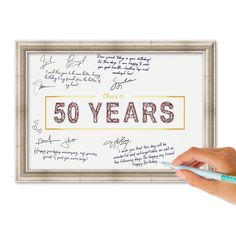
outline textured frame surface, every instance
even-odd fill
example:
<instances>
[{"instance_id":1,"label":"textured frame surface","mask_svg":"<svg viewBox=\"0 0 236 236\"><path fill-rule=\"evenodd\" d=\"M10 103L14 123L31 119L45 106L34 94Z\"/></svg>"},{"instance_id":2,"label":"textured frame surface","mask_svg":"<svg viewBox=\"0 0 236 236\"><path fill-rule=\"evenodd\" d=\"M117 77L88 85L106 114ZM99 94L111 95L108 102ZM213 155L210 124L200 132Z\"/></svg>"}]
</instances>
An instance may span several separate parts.
<instances>
[{"instance_id":1,"label":"textured frame surface","mask_svg":"<svg viewBox=\"0 0 236 236\"><path fill-rule=\"evenodd\" d=\"M181 53L197 53L195 52L203 53L204 59L204 141L204 147L215 147L215 48L216 44L215 41L200 41L190 42L186 41L168 42L147 41L143 42L119 41L107 41L101 42L89 41L67 42L16 42L16 78L17 82L16 111L17 118L16 153L17 157L16 170L16 181L21 182L184 182L176 177L173 171L130 171L112 171L102 170L90 172L86 171L81 172L57 171L47 171L33 172L27 169L27 104L26 57L27 52L34 51L105 51L109 52L126 51L139 51Z\"/></svg>"}]
</instances>

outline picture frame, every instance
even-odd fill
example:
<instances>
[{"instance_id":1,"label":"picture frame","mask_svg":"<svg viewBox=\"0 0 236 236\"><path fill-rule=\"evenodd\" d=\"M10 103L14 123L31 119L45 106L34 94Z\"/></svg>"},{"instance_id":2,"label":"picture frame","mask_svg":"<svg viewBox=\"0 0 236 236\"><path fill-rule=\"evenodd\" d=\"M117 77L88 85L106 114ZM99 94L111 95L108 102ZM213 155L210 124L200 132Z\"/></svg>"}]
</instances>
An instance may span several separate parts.
<instances>
[{"instance_id":1,"label":"picture frame","mask_svg":"<svg viewBox=\"0 0 236 236\"><path fill-rule=\"evenodd\" d=\"M173 171L163 167L159 162L165 160L170 161L186 149L195 146L214 148L215 144L215 60L216 41L79 41L75 42L53 41L21 41L16 43L16 81L17 85L16 108L17 124L16 133L16 182L182 182Z\"/></svg>"}]
</instances>

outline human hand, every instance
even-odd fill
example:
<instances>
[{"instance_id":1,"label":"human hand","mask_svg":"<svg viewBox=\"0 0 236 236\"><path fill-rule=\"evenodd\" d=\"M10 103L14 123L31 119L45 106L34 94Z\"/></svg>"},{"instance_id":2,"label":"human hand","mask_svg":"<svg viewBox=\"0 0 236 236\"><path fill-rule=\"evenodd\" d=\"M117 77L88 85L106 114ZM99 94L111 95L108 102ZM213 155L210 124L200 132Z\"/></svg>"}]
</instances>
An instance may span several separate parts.
<instances>
[{"instance_id":1,"label":"human hand","mask_svg":"<svg viewBox=\"0 0 236 236\"><path fill-rule=\"evenodd\" d=\"M207 164L211 167L217 172L224 173L224 174L236 176L236 153L235 149L230 147L220 148L199 148L193 147L188 150L175 159L172 163L174 165L185 165L193 167L198 168ZM193 186L201 189L211 194L221 198L231 203L236 204L236 184L234 184L222 181L206 179L190 171L186 170L181 170L176 172L176 175L181 178L186 180L189 184Z\"/></svg>"}]
</instances>

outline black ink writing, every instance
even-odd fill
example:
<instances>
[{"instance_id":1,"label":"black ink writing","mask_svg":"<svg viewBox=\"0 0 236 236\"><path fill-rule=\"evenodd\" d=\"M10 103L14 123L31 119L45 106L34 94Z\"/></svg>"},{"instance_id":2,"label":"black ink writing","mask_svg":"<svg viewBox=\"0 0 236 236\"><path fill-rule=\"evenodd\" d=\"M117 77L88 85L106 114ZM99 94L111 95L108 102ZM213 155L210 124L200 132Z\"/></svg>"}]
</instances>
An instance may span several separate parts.
<instances>
[{"instance_id":1,"label":"black ink writing","mask_svg":"<svg viewBox=\"0 0 236 236\"><path fill-rule=\"evenodd\" d=\"M120 138L117 138L117 139L113 141L109 140L103 143L103 145L107 145L109 148L113 149L117 149L121 147L123 147L123 149L126 149L128 144L132 142L133 141L131 141L125 137L124 136Z\"/></svg>"},{"instance_id":2,"label":"black ink writing","mask_svg":"<svg viewBox=\"0 0 236 236\"><path fill-rule=\"evenodd\" d=\"M42 129L38 127L39 125L39 120L37 119L38 120L34 120L33 123L34 123L32 127L32 129L39 133L40 135L42 133Z\"/></svg>"},{"instance_id":3,"label":"black ink writing","mask_svg":"<svg viewBox=\"0 0 236 236\"><path fill-rule=\"evenodd\" d=\"M78 67L85 62L86 56L82 57L84 58L80 60L75 58L77 57L74 55L70 55L67 60L67 62L65 68L67 68L67 69L71 67Z\"/></svg>"},{"instance_id":4,"label":"black ink writing","mask_svg":"<svg viewBox=\"0 0 236 236\"><path fill-rule=\"evenodd\" d=\"M33 84L33 91L35 95L38 95L39 91L42 89L54 87L56 86L46 86L44 85L42 80L40 79L38 80L36 80Z\"/></svg>"},{"instance_id":5,"label":"black ink writing","mask_svg":"<svg viewBox=\"0 0 236 236\"><path fill-rule=\"evenodd\" d=\"M45 54L41 56L40 61L42 64L40 68L41 69L43 69L41 70L45 69L45 67L51 64L56 63L52 60L52 56L46 56Z\"/></svg>"},{"instance_id":6,"label":"black ink writing","mask_svg":"<svg viewBox=\"0 0 236 236\"><path fill-rule=\"evenodd\" d=\"M143 56L126 55L122 55L116 54L118 55L108 54L109 55L102 54L98 54L97 56L98 70L111 71L113 75L120 76L130 76L134 75L134 73L144 72L149 71L150 67L150 63L151 57Z\"/></svg>"},{"instance_id":7,"label":"black ink writing","mask_svg":"<svg viewBox=\"0 0 236 236\"><path fill-rule=\"evenodd\" d=\"M114 156L113 159L115 165L123 165L128 163L132 166L137 168L147 166L147 165L151 166L159 164L162 161L167 158L172 158L175 154L175 152L174 147L168 145L164 142L161 142L157 144L143 145L138 146L130 147L126 149L120 150L118 155Z\"/></svg>"},{"instance_id":8,"label":"black ink writing","mask_svg":"<svg viewBox=\"0 0 236 236\"><path fill-rule=\"evenodd\" d=\"M38 145L43 144L47 144L45 143L53 144L51 143L62 141L58 139L53 139L52 140L51 135L49 135L48 138L44 139L43 138L39 138L36 144Z\"/></svg>"},{"instance_id":9,"label":"black ink writing","mask_svg":"<svg viewBox=\"0 0 236 236\"><path fill-rule=\"evenodd\" d=\"M122 80L117 78L114 78L113 81L114 82L110 88L111 91L116 90L122 89L123 88L123 84L130 82L132 82L136 80L137 79L130 79L126 78Z\"/></svg>"},{"instance_id":10,"label":"black ink writing","mask_svg":"<svg viewBox=\"0 0 236 236\"><path fill-rule=\"evenodd\" d=\"M75 142L77 139L72 138L72 139L68 137L69 138L64 139L66 140L61 143L61 147L66 148L70 148L69 144Z\"/></svg>"},{"instance_id":11,"label":"black ink writing","mask_svg":"<svg viewBox=\"0 0 236 236\"><path fill-rule=\"evenodd\" d=\"M46 70L45 74L44 79L58 85L58 83L59 83L65 86L67 90L68 89L73 87L77 87L82 83L92 83L99 84L101 83L100 74L99 74L94 71L91 73L85 70L84 70L81 72L77 72L74 70L65 71L63 70L58 69L55 69L51 70Z\"/></svg>"},{"instance_id":12,"label":"black ink writing","mask_svg":"<svg viewBox=\"0 0 236 236\"><path fill-rule=\"evenodd\" d=\"M35 147L34 150L34 155L41 159L45 161L48 160L60 161L64 162L73 161L82 162L82 163L87 161L90 159L96 158L98 155L98 154L94 152L78 151L71 151L65 150L67 151L55 149L44 149L37 147Z\"/></svg>"}]
</instances>

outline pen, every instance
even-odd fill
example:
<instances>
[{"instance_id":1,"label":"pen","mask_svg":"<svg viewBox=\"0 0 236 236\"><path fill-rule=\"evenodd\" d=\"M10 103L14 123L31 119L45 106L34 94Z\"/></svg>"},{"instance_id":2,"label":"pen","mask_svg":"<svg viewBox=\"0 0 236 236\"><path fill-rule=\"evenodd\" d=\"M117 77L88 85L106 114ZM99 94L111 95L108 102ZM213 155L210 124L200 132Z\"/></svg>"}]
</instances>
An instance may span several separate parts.
<instances>
[{"instance_id":1,"label":"pen","mask_svg":"<svg viewBox=\"0 0 236 236\"><path fill-rule=\"evenodd\" d=\"M170 168L177 170L188 170L193 172L198 175L208 179L213 179L217 180L224 181L236 184L236 176L232 176L223 174L221 173L209 171L201 169L191 167L182 165L178 166L175 166L168 162L162 162L160 163Z\"/></svg>"}]
</instances>

